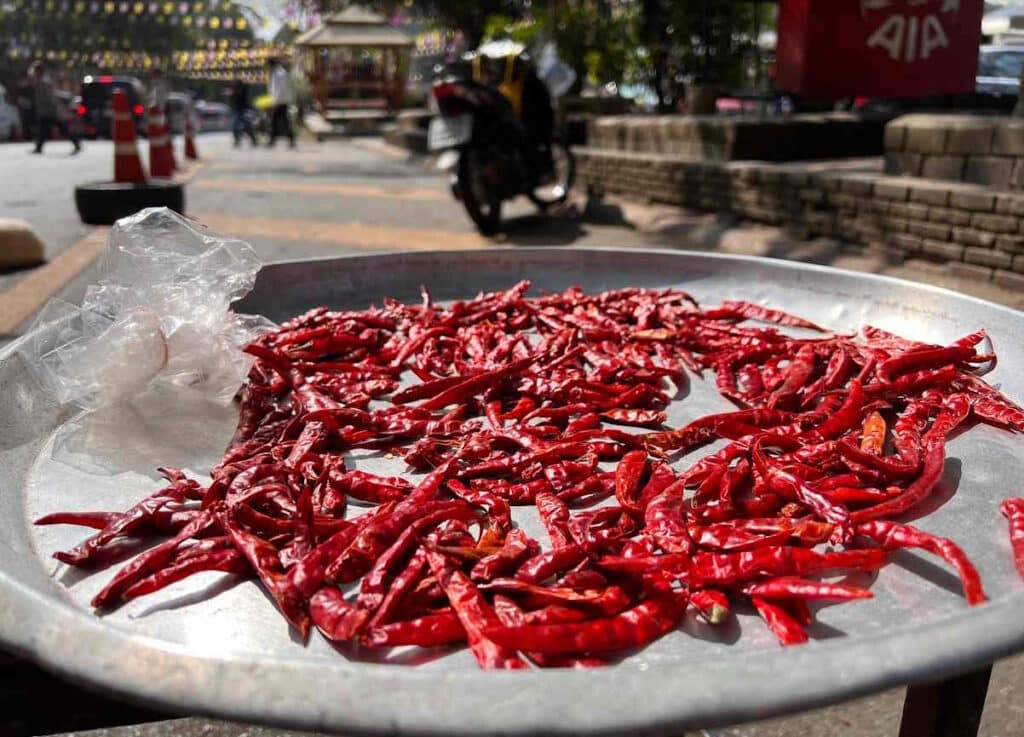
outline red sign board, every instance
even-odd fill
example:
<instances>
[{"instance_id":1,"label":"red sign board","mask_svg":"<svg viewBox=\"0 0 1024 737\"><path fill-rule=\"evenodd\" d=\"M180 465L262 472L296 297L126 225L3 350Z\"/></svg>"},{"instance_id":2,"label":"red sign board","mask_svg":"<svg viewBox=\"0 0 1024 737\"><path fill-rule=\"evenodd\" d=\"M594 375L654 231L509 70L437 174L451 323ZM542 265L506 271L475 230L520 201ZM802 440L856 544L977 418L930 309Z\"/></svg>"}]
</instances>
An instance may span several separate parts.
<instances>
[{"instance_id":1,"label":"red sign board","mask_svg":"<svg viewBox=\"0 0 1024 737\"><path fill-rule=\"evenodd\" d=\"M815 97L889 96L904 97L960 93L974 91L984 0L781 0L778 19L777 88L793 93Z\"/></svg>"}]
</instances>

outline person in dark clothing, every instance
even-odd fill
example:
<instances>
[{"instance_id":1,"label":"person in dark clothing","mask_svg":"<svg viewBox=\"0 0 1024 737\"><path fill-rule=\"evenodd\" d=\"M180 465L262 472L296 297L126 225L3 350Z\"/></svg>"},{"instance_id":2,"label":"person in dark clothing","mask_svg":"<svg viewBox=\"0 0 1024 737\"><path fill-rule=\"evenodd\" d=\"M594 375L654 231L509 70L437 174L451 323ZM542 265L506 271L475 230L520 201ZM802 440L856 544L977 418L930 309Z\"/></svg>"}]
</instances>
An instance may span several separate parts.
<instances>
[{"instance_id":1,"label":"person in dark clothing","mask_svg":"<svg viewBox=\"0 0 1024 737\"><path fill-rule=\"evenodd\" d=\"M43 147L48 138L52 127L56 126L65 137L71 140L74 147L73 154L78 154L82 147L77 137L68 127L60 112L58 100L54 92L52 83L42 63L38 61L31 66L32 77L34 84L34 95L33 104L35 116L35 147L32 153L40 155L43 151Z\"/></svg>"},{"instance_id":2,"label":"person in dark clothing","mask_svg":"<svg viewBox=\"0 0 1024 737\"><path fill-rule=\"evenodd\" d=\"M248 136L253 146L259 145L252 123L251 114L252 107L248 85L239 78L235 83L232 93L232 107L234 114L233 131L235 146L240 146L243 135Z\"/></svg>"},{"instance_id":3,"label":"person in dark clothing","mask_svg":"<svg viewBox=\"0 0 1024 737\"><path fill-rule=\"evenodd\" d=\"M538 76L531 63L522 71L525 75L523 82L522 96L521 119L530 149L535 156L535 164L540 175L549 175L553 167L551 148L554 124L554 116L551 97L546 85Z\"/></svg>"},{"instance_id":4,"label":"person in dark clothing","mask_svg":"<svg viewBox=\"0 0 1024 737\"><path fill-rule=\"evenodd\" d=\"M268 90L272 100L272 107L268 147L272 147L279 135L287 136L291 149L296 147L295 135L289 117L289 106L295 104L296 99L289 73L282 63L276 59L269 59L268 64L269 69Z\"/></svg>"}]
</instances>

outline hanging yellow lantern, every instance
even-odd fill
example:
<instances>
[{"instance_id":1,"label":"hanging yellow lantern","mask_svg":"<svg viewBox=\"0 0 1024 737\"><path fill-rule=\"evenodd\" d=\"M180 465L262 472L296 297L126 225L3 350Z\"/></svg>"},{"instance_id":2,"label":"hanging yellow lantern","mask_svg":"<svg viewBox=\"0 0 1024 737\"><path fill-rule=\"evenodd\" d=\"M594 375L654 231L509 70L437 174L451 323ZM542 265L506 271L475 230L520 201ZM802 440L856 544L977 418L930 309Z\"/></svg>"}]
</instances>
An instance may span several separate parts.
<instances>
[{"instance_id":1,"label":"hanging yellow lantern","mask_svg":"<svg viewBox=\"0 0 1024 737\"><path fill-rule=\"evenodd\" d=\"M108 15L113 13L115 9L115 3L110 0L106 0L108 1L104 3L104 13Z\"/></svg>"},{"instance_id":2,"label":"hanging yellow lantern","mask_svg":"<svg viewBox=\"0 0 1024 737\"><path fill-rule=\"evenodd\" d=\"M145 11L145 6L143 2L136 2L133 7L133 11L135 15L140 15Z\"/></svg>"},{"instance_id":3,"label":"hanging yellow lantern","mask_svg":"<svg viewBox=\"0 0 1024 737\"><path fill-rule=\"evenodd\" d=\"M235 25L238 30L245 30L248 26L248 22L244 17L240 16L236 21Z\"/></svg>"},{"instance_id":4,"label":"hanging yellow lantern","mask_svg":"<svg viewBox=\"0 0 1024 737\"><path fill-rule=\"evenodd\" d=\"M220 18L216 16L210 16L208 24L210 28L215 30L219 28L221 24L220 22Z\"/></svg>"},{"instance_id":5,"label":"hanging yellow lantern","mask_svg":"<svg viewBox=\"0 0 1024 737\"><path fill-rule=\"evenodd\" d=\"M182 18L182 25L186 27L192 27L192 17L189 15L187 15Z\"/></svg>"}]
</instances>

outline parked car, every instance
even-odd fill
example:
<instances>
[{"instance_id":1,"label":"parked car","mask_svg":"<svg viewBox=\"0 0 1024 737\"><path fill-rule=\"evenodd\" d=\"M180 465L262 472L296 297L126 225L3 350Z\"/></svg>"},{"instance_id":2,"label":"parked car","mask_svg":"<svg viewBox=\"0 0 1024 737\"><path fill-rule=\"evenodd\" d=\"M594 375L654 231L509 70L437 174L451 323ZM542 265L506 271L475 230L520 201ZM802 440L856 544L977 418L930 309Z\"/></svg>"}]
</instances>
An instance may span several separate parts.
<instances>
[{"instance_id":1,"label":"parked car","mask_svg":"<svg viewBox=\"0 0 1024 737\"><path fill-rule=\"evenodd\" d=\"M990 98L1002 108L1011 108L1017 103L1021 73L1024 68L1024 47L1008 45L985 45L979 49L979 61L976 84L976 93L980 96Z\"/></svg>"},{"instance_id":2,"label":"parked car","mask_svg":"<svg viewBox=\"0 0 1024 737\"><path fill-rule=\"evenodd\" d=\"M214 102L197 102L195 108L196 116L198 120L198 130L202 132L231 130L232 126L232 110L227 104Z\"/></svg>"},{"instance_id":3,"label":"parked car","mask_svg":"<svg viewBox=\"0 0 1024 737\"><path fill-rule=\"evenodd\" d=\"M145 135L145 90L139 78L127 76L97 75L84 77L81 87L81 101L76 110L76 114L80 118L84 136L90 138L104 137L109 138L112 132L112 94L115 89L121 89L127 94L129 106L135 120L136 130L139 135Z\"/></svg>"},{"instance_id":4,"label":"parked car","mask_svg":"<svg viewBox=\"0 0 1024 737\"><path fill-rule=\"evenodd\" d=\"M981 46L979 50L979 60L974 92L969 93L910 98L856 98L852 106L856 110L896 115L909 112L953 110L983 112L1010 112L1017 103L1021 73L1024 68L1024 46L999 44Z\"/></svg>"},{"instance_id":5,"label":"parked car","mask_svg":"<svg viewBox=\"0 0 1024 737\"><path fill-rule=\"evenodd\" d=\"M8 98L7 92L3 85L0 85L0 140L4 141L13 140L21 137L23 131L20 114L16 105L11 102Z\"/></svg>"}]
</instances>

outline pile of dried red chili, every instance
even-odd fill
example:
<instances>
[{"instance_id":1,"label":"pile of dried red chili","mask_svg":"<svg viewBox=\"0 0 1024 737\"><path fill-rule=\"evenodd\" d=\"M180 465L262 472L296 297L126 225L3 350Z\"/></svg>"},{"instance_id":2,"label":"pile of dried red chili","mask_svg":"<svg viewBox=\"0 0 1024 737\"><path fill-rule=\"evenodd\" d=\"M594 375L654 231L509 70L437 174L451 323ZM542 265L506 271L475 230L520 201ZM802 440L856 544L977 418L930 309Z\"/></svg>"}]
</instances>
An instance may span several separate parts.
<instances>
[{"instance_id":1,"label":"pile of dried red chili","mask_svg":"<svg viewBox=\"0 0 1024 737\"><path fill-rule=\"evenodd\" d=\"M83 525L99 531L76 548L55 555L68 564L97 567L162 537L122 568L92 602L108 609L205 570L257 577L303 638L313 624L328 638L368 647L468 645L482 667L592 666L650 642L675 629L689 606L714 625L725 621L737 602L751 603L783 644L803 643L811 617L808 601L869 598L867 589L822 581L824 574L876 570L894 548L918 548L940 557L958 572L968 604L985 601L980 576L957 544L894 520L924 502L943 474L946 440L970 419L1021 432L1024 412L977 377L996 357L979 352L983 331L946 346L925 345L869 327L860 336L832 335L800 318L740 301L704 310L683 291L624 289L590 296L577 289L529 299L525 284L448 306L391 302L362 312L310 311L247 348L256 359L242 397L238 431L207 487L167 469L168 484L124 513L55 513L37 523ZM679 429L664 428L670 395L705 370L715 374L719 392L740 409L702 417ZM382 477L345 462L357 448L388 454L422 475ZM1024 574L1024 500L1007 500L1002 510L1009 519L1017 564ZM536 541L511 522L510 505L536 505L548 540ZM725 445L694 462L688 452L721 439ZM358 591L346 596L340 587L358 581Z\"/></svg>"}]
</instances>

